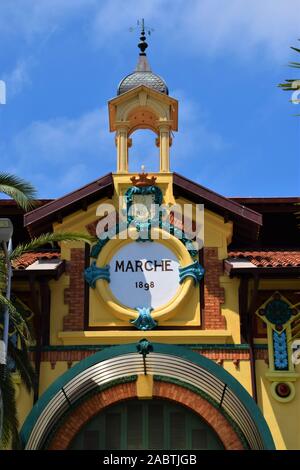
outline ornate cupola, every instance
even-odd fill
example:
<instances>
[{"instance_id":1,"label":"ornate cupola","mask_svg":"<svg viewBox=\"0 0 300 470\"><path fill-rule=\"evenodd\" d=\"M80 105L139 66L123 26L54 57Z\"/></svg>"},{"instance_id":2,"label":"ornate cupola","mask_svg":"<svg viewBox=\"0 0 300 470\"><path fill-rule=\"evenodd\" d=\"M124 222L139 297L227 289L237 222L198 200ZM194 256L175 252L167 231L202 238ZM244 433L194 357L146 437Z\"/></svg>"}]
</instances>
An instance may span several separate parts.
<instances>
[{"instance_id":1,"label":"ornate cupola","mask_svg":"<svg viewBox=\"0 0 300 470\"><path fill-rule=\"evenodd\" d=\"M116 132L117 158L117 173L128 173L129 169L128 164L128 149L132 145L131 134L138 129L151 129L156 135L155 143L160 148L160 172L166 173L170 172L169 150L172 142L170 132L178 130L178 104L177 100L168 96L168 88L164 80L160 77L152 72L145 52L148 46L145 33L144 20L142 23L140 41L138 45L140 51L137 65L135 71L123 78L119 84L116 97L109 101L109 112L110 132Z\"/></svg>"},{"instance_id":2,"label":"ornate cupola","mask_svg":"<svg viewBox=\"0 0 300 470\"><path fill-rule=\"evenodd\" d=\"M154 90L168 95L168 88L165 82L161 77L157 75L152 72L145 52L148 47L146 40L145 32L144 27L144 23L142 23L142 29L140 38L140 42L138 46L140 50L138 62L135 71L122 79L118 87L117 95L119 95L128 91L140 85L144 85Z\"/></svg>"}]
</instances>

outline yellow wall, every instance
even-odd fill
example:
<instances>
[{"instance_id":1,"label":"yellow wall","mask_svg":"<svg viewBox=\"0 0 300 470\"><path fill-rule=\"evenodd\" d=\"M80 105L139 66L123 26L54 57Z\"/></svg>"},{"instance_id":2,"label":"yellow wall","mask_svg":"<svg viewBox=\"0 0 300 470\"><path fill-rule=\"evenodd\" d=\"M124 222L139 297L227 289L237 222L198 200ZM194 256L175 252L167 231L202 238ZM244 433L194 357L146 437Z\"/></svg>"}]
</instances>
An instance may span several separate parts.
<instances>
[{"instance_id":1,"label":"yellow wall","mask_svg":"<svg viewBox=\"0 0 300 470\"><path fill-rule=\"evenodd\" d=\"M286 449L291 450L300 449L300 382L299 380L295 382L296 392L296 396L291 402L285 403L278 402L271 394L270 382L265 375L268 370L267 364L262 360L256 360L256 371L258 394L258 403L268 424L274 440L277 449L282 450ZM297 366L297 372L300 372L300 366Z\"/></svg>"},{"instance_id":2,"label":"yellow wall","mask_svg":"<svg viewBox=\"0 0 300 470\"><path fill-rule=\"evenodd\" d=\"M63 318L68 312L68 305L64 305L64 290L69 286L69 275L63 274L58 281L50 281L51 295L50 345L68 345L119 344L135 342L145 337L152 341L174 344L240 344L240 324L238 300L239 279L235 278L231 279L225 275L220 277L220 285L225 291L225 301L221 308L222 315L226 318L227 330L213 330L189 329L189 327L200 323L200 304L199 289L196 288L185 303L185 308L180 310L174 317L161 323L165 326L181 325L187 328L180 330L154 330L145 332L137 330L124 331L115 329L107 330L63 332ZM296 398L288 403L281 403L273 398L271 391L271 382L267 379L268 365L262 360L256 360L256 372L258 391L258 402L269 425L278 449L300 449L300 382L296 380ZM90 205L85 212L81 210L64 218L63 223L54 225L54 230L84 232L85 226L95 221L98 203L111 203L118 204L118 198L131 184L129 179L130 175L114 175L115 194L112 199L102 199ZM218 249L218 259L222 260L227 257L227 247L231 240L233 228L231 221L226 223L222 217L205 209L205 230L204 237L205 247L214 247ZM115 327L129 324L115 316L101 304L98 292L90 289L90 312L101 312L99 317L92 314L94 325ZM48 361L41 364L39 391L40 395L61 375L68 369L67 362L58 361L53 369ZM242 359L236 368L232 360L224 360L223 367L245 387L251 395L251 385L250 362ZM156 174L158 184L162 190L165 204L175 202L181 205L190 201L182 198L174 199L172 188L172 174ZM300 280L274 280L261 282L259 288L272 290L289 289L300 289ZM32 406L32 399L21 384L18 388L18 406L21 425ZM62 259L70 260L70 248L83 247L81 243L61 243ZM251 294L254 285L250 282L249 293ZM267 340L256 340L258 344Z\"/></svg>"},{"instance_id":3,"label":"yellow wall","mask_svg":"<svg viewBox=\"0 0 300 470\"><path fill-rule=\"evenodd\" d=\"M240 334L238 313L237 296L239 282L235 279L230 279L223 275L220 279L220 285L225 289L225 302L221 307L227 323L226 330L209 331L208 335L202 330L187 333L189 326L200 325L200 306L199 289L194 288L185 303L185 309L180 308L177 314L168 320L162 320L160 324L164 326L186 326L186 330L178 330L174 343L209 342L224 343L240 343ZM104 338L102 333L86 332L74 335L62 331L63 317L68 313L68 306L63 303L63 291L68 286L69 278L65 273L58 282L52 281L51 286L53 298L51 309L51 344L87 344L91 341L98 344L103 342L116 343L124 342L123 334L114 330L107 332ZM61 231L70 231L85 232L85 226L93 222L97 219L96 213L98 205L104 203L113 203L118 209L119 199L131 184L130 175L115 174L114 179L115 192L112 199L103 199L90 205L86 211L80 210L64 218L62 223L54 225L54 230ZM231 222L225 223L222 217L205 209L204 224L205 247L217 247L219 260L226 258L227 254L227 245L231 240L233 227ZM90 289L90 326L127 326L127 322L115 316L101 301L97 289ZM190 201L182 198L175 199L173 195L173 174L158 174L156 184L163 190L163 204L172 204L176 203L182 206ZM62 258L70 260L70 248L83 246L77 243L62 243ZM172 342L173 332L162 331L164 332L152 332L162 337L163 342L167 336ZM140 332L128 332L128 341L133 340Z\"/></svg>"}]
</instances>

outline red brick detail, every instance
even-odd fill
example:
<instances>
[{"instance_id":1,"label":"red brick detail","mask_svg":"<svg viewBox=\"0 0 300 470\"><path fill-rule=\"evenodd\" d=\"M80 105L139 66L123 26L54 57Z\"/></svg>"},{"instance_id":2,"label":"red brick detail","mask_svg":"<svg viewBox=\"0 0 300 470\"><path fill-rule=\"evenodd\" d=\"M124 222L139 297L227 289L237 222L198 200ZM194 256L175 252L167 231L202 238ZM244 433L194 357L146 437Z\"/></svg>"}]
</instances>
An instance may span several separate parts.
<instances>
[{"instance_id":1,"label":"red brick detail","mask_svg":"<svg viewBox=\"0 0 300 470\"><path fill-rule=\"evenodd\" d=\"M220 360L218 359L227 360L248 360L250 359L250 355L248 350L237 351L235 350L226 349L220 350L221 349L215 350L207 349L209 350L201 349L202 350L193 349L193 351L210 359L215 360Z\"/></svg>"},{"instance_id":2,"label":"red brick detail","mask_svg":"<svg viewBox=\"0 0 300 470\"><path fill-rule=\"evenodd\" d=\"M136 391L136 383L130 382L131 383L120 384L99 393L95 395L78 406L58 430L48 447L49 450L66 450L75 436L80 431L81 427L93 417L107 407L118 402L138 397L137 396Z\"/></svg>"},{"instance_id":3,"label":"red brick detail","mask_svg":"<svg viewBox=\"0 0 300 470\"><path fill-rule=\"evenodd\" d=\"M66 272L69 276L70 279L69 288L65 289L64 298L65 303L69 305L69 312L64 318L64 331L76 331L84 329L84 309L85 287L84 275L85 261L85 250L81 248L71 248L71 258L69 262L67 262L66 268Z\"/></svg>"},{"instance_id":4,"label":"red brick detail","mask_svg":"<svg viewBox=\"0 0 300 470\"><path fill-rule=\"evenodd\" d=\"M244 448L239 437L223 415L207 401L195 393L176 384L155 381L154 384L153 396L156 397L168 399L174 402L181 404L197 414L209 424L214 430L222 442L226 450L243 450Z\"/></svg>"},{"instance_id":5,"label":"red brick detail","mask_svg":"<svg viewBox=\"0 0 300 470\"><path fill-rule=\"evenodd\" d=\"M57 351L43 351L41 355L41 362L77 362L82 360L91 355L95 354L98 351L92 350L75 350ZM30 360L34 360L34 351L29 353Z\"/></svg>"},{"instance_id":6,"label":"red brick detail","mask_svg":"<svg viewBox=\"0 0 300 470\"><path fill-rule=\"evenodd\" d=\"M220 278L223 274L223 262L218 259L218 248L204 248L204 265L205 269L204 284L204 302L203 329L226 329L226 322L225 318L221 313L221 306L224 302L224 289L220 287Z\"/></svg>"},{"instance_id":7,"label":"red brick detail","mask_svg":"<svg viewBox=\"0 0 300 470\"><path fill-rule=\"evenodd\" d=\"M66 450L69 446L73 439L80 430L89 420L107 407L122 401L137 398L136 383L130 382L131 383L120 384L101 392L90 398L78 406L69 416L66 422L63 423L54 436L48 447L49 450ZM195 393L178 385L154 381L153 397L158 398L163 398L180 404L190 409L206 421L215 431L227 450L243 450L243 446L237 434L222 414L208 402Z\"/></svg>"},{"instance_id":8,"label":"red brick detail","mask_svg":"<svg viewBox=\"0 0 300 470\"><path fill-rule=\"evenodd\" d=\"M61 361L66 362L75 362L80 361L91 355L95 354L98 350L84 350L80 350L52 351L43 351L41 355L41 362L57 362ZM242 360L246 361L251 359L248 350L237 351L233 349L225 349L220 349L216 350L208 349L193 349L193 351L206 357L212 360L216 361L220 359L225 360ZM254 351L256 359L265 359L268 355L268 350L263 350L258 349ZM34 352L30 352L30 359L34 361Z\"/></svg>"},{"instance_id":9,"label":"red brick detail","mask_svg":"<svg viewBox=\"0 0 300 470\"><path fill-rule=\"evenodd\" d=\"M255 357L255 359L258 360L268 360L268 349L258 349L254 351Z\"/></svg>"}]
</instances>

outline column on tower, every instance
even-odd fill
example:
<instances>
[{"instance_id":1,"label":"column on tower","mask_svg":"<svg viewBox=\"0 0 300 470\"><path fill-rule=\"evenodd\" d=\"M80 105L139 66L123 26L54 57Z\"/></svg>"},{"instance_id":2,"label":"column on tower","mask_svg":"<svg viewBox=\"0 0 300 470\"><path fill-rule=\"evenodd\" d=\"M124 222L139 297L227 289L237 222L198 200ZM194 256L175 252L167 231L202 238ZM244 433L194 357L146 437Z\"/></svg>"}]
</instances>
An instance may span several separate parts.
<instances>
[{"instance_id":1,"label":"column on tower","mask_svg":"<svg viewBox=\"0 0 300 470\"><path fill-rule=\"evenodd\" d=\"M158 121L157 126L159 130L159 136L160 158L160 172L170 172L170 147L171 143L170 134L170 123L165 121Z\"/></svg>"},{"instance_id":2,"label":"column on tower","mask_svg":"<svg viewBox=\"0 0 300 470\"><path fill-rule=\"evenodd\" d=\"M129 123L121 123L116 124L116 135L117 157L117 173L128 173L128 152L129 142L128 135Z\"/></svg>"}]
</instances>

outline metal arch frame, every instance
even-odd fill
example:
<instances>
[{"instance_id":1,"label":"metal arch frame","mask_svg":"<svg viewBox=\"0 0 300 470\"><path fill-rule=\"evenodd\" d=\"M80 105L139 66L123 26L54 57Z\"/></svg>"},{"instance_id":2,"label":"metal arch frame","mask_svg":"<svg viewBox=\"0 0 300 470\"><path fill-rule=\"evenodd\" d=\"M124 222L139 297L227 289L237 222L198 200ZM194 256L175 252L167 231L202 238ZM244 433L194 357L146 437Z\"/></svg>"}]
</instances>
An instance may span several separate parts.
<instances>
[{"instance_id":1,"label":"metal arch frame","mask_svg":"<svg viewBox=\"0 0 300 470\"><path fill-rule=\"evenodd\" d=\"M160 375L180 380L205 392L224 409L227 414L234 420L245 436L251 449L275 449L274 441L267 424L260 410L253 399L240 383L226 371L209 359L183 347L157 343L152 343L153 351L147 357L147 372L154 375ZM136 344L130 344L110 347L84 359L61 376L47 389L31 410L21 430L21 439L26 449L41 449L52 427L61 417L67 409L75 404L79 398L83 396L94 388L119 378L144 373L143 359L136 349Z\"/></svg>"}]
</instances>

